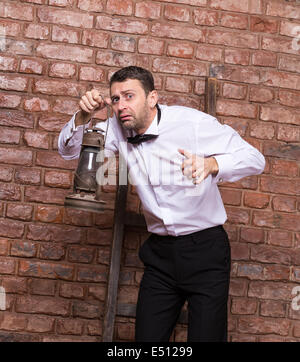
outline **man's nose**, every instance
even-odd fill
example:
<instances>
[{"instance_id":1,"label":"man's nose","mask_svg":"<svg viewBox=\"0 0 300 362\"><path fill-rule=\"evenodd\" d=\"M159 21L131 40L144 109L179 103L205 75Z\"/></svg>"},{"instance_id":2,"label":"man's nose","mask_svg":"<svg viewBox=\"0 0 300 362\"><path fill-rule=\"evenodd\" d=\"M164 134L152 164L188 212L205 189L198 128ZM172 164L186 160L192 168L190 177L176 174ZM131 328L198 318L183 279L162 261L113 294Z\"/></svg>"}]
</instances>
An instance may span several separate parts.
<instances>
[{"instance_id":1,"label":"man's nose","mask_svg":"<svg viewBox=\"0 0 300 362\"><path fill-rule=\"evenodd\" d=\"M120 98L118 104L118 108L119 110L123 110L126 109L127 105L125 100L122 98Z\"/></svg>"}]
</instances>

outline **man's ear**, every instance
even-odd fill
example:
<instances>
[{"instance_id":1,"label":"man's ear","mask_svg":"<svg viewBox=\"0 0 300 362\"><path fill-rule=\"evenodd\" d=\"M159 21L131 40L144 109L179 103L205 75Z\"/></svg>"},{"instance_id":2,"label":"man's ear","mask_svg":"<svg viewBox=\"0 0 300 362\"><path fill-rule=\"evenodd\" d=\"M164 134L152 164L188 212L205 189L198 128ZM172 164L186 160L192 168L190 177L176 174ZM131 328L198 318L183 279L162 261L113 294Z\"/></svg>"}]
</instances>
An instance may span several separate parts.
<instances>
[{"instance_id":1,"label":"man's ear","mask_svg":"<svg viewBox=\"0 0 300 362\"><path fill-rule=\"evenodd\" d=\"M158 101L158 94L156 90L152 90L154 91L149 92L147 99L148 99L148 103L151 108L154 108L156 105Z\"/></svg>"}]
</instances>

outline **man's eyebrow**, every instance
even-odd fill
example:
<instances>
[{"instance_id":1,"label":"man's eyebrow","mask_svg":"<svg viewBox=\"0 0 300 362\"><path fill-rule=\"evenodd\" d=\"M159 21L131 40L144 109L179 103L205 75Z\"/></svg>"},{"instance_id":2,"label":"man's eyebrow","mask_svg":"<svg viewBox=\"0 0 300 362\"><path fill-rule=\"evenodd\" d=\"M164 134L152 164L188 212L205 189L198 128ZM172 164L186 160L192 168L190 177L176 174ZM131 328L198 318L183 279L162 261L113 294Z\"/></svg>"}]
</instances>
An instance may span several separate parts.
<instances>
[{"instance_id":1,"label":"man's eyebrow","mask_svg":"<svg viewBox=\"0 0 300 362\"><path fill-rule=\"evenodd\" d=\"M133 89L129 89L122 91L119 93L124 94L130 92L135 92L135 90ZM111 98L118 97L117 95L111 95Z\"/></svg>"}]
</instances>

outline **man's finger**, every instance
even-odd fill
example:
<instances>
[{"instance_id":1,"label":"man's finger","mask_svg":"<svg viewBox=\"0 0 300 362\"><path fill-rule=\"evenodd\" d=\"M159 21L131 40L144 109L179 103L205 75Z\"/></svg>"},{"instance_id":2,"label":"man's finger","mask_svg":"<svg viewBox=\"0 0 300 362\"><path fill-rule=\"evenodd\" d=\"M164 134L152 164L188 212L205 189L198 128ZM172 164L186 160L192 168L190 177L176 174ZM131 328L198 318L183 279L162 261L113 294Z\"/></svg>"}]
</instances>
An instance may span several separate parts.
<instances>
[{"instance_id":1,"label":"man's finger","mask_svg":"<svg viewBox=\"0 0 300 362\"><path fill-rule=\"evenodd\" d=\"M178 149L179 153L180 153L185 156L185 157L190 158L193 156L192 153L189 152L183 149L178 148L180 149Z\"/></svg>"}]
</instances>

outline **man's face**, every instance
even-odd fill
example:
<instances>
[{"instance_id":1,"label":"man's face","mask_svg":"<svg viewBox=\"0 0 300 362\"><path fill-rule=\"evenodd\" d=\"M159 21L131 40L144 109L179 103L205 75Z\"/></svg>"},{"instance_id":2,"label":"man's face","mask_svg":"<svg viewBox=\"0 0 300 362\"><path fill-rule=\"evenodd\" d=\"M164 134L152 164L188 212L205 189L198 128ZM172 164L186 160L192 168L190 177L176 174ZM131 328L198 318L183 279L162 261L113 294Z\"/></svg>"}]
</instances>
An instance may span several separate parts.
<instances>
[{"instance_id":1,"label":"man's face","mask_svg":"<svg viewBox=\"0 0 300 362\"><path fill-rule=\"evenodd\" d=\"M114 82L111 86L111 98L113 110L122 127L128 130L133 129L139 133L146 130L152 121L153 107L157 103L154 103L152 93L156 91L150 92L147 97L140 81L135 79L130 79L123 82Z\"/></svg>"}]
</instances>

